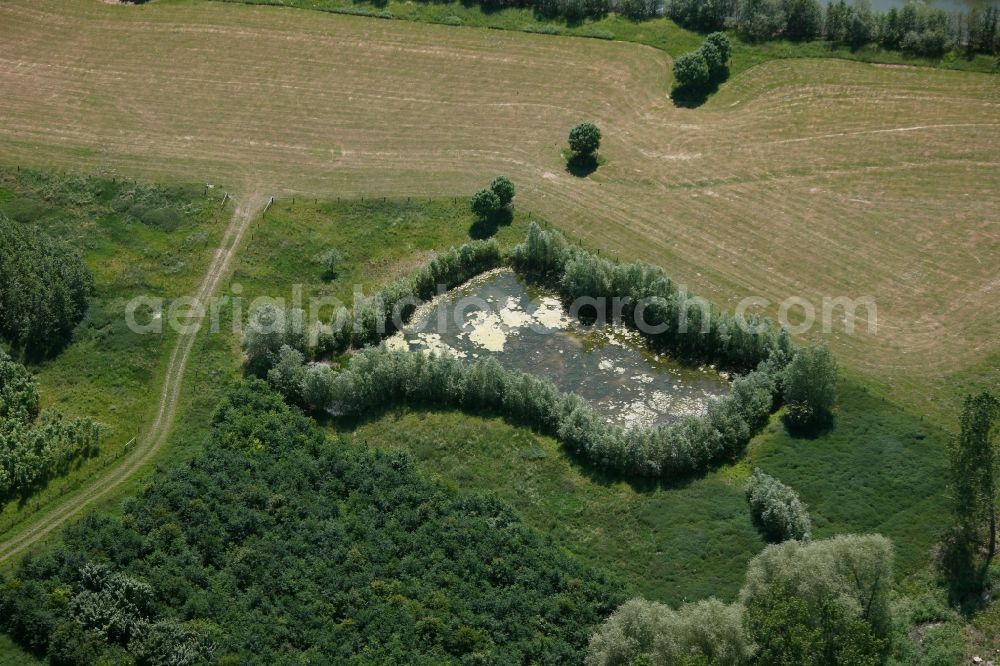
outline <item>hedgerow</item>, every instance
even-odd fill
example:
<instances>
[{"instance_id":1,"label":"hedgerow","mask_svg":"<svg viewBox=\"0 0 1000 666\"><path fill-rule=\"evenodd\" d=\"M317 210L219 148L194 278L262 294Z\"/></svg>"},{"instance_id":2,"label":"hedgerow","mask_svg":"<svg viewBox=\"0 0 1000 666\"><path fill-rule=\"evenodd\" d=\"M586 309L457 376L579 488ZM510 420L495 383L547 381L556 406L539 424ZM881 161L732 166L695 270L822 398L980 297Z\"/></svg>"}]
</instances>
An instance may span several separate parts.
<instances>
[{"instance_id":1,"label":"hedgerow","mask_svg":"<svg viewBox=\"0 0 1000 666\"><path fill-rule=\"evenodd\" d=\"M414 403L486 411L527 424L561 440L570 452L603 469L630 476L669 478L695 475L722 461L738 456L780 402L785 368L795 352L788 335L765 320L753 317L742 325L725 312L717 312L677 287L661 268L639 262L620 265L569 244L561 234L531 224L525 240L504 257L495 241L474 241L441 254L415 274L391 284L366 301L352 323L344 310L335 317L353 329L335 331L319 342L323 351L343 351L349 343L359 347L374 344L407 320L419 302L465 282L479 273L507 264L526 275L552 285L567 302L580 298L617 300L625 323L638 327L652 343L683 359L714 362L743 374L734 381L730 395L710 403L704 416L687 416L670 425L645 429L625 429L607 423L603 416L580 397L559 392L553 384L522 373L505 371L495 360L466 363L450 358L428 358L420 354L367 350L354 355L349 370L336 374L317 364L305 371L298 336L279 331L271 336L249 333L243 342L252 363L290 402L316 409L332 408L345 413L363 413L388 406ZM264 373L254 360L264 357ZM283 320L292 320L295 313L286 313ZM637 325L640 319L655 330Z\"/></svg>"},{"instance_id":2,"label":"hedgerow","mask_svg":"<svg viewBox=\"0 0 1000 666\"><path fill-rule=\"evenodd\" d=\"M777 328L768 320L749 314L742 323L729 313L714 310L707 302L686 292L671 280L662 268L639 262L619 264L567 243L563 235L531 224L525 241L513 249L509 262L516 270L551 284L567 302L582 298L619 300L623 322L635 327L637 315L646 325L639 329L653 345L667 350L683 360L712 362L737 370L749 370L768 360L777 370L793 357L794 350L788 332Z\"/></svg>"},{"instance_id":3,"label":"hedgerow","mask_svg":"<svg viewBox=\"0 0 1000 666\"><path fill-rule=\"evenodd\" d=\"M552 383L525 373L506 370L494 359L466 362L450 357L373 348L355 354L347 371L326 374L331 408L342 414L364 414L395 405L432 405L492 413L528 425L559 439L570 452L601 468L630 476L666 478L681 477L703 472L712 465L739 455L751 437L762 429L774 405L775 383L767 365L734 380L731 394L711 403L703 416L686 416L674 424L646 429L626 429L608 423L598 411L580 397L559 391Z\"/></svg>"}]
</instances>

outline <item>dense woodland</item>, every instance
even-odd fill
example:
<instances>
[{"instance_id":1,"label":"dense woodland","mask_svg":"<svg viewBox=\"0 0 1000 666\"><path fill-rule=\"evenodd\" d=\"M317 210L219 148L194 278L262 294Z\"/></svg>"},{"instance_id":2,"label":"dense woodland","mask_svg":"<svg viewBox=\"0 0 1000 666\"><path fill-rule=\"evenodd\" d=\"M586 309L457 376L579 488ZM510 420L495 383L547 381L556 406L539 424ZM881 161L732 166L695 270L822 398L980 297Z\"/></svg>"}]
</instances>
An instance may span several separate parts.
<instances>
[{"instance_id":1,"label":"dense woodland","mask_svg":"<svg viewBox=\"0 0 1000 666\"><path fill-rule=\"evenodd\" d=\"M127 656L139 664L265 664L292 663L467 664L580 663L590 631L623 600L617 587L600 574L582 566L521 523L511 509L488 496L456 492L418 477L408 456L351 449L342 441L329 441L312 421L288 406L262 382L249 381L236 387L217 409L207 449L190 462L174 466L127 503L120 517L93 514L65 531L61 543L39 556L26 558L0 591L0 623L20 644L58 664L126 663Z\"/></svg>"},{"instance_id":2,"label":"dense woodland","mask_svg":"<svg viewBox=\"0 0 1000 666\"><path fill-rule=\"evenodd\" d=\"M87 311L88 298L93 289L93 278L78 254L66 245L49 237L32 226L15 221L0 212L0 339L29 356L40 357L57 352L70 341L73 330Z\"/></svg>"}]
</instances>

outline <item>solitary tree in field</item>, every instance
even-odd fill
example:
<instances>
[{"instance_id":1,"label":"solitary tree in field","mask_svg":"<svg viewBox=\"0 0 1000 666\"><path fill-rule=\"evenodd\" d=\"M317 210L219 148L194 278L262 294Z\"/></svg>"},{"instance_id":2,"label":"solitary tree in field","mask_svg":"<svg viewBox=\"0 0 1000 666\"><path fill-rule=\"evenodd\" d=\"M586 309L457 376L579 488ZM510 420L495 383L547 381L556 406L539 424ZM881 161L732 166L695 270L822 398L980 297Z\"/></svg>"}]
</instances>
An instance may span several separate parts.
<instances>
[{"instance_id":1,"label":"solitary tree in field","mask_svg":"<svg viewBox=\"0 0 1000 666\"><path fill-rule=\"evenodd\" d=\"M832 417L832 409L836 400L837 367L835 359L825 345L799 349L785 371L784 382L784 398L788 408L787 419L791 426L802 428L809 428L821 425Z\"/></svg>"},{"instance_id":2,"label":"solitary tree in field","mask_svg":"<svg viewBox=\"0 0 1000 666\"><path fill-rule=\"evenodd\" d=\"M998 455L992 437L993 426L1000 413L1000 401L987 390L978 395L966 397L962 411L959 436L952 444L950 451L950 469L955 523L948 554L953 581L963 587L969 585L976 586L980 582L975 564L982 547L986 546L986 558L982 571L988 567L996 552L997 526L996 504L997 500L997 473Z\"/></svg>"},{"instance_id":3,"label":"solitary tree in field","mask_svg":"<svg viewBox=\"0 0 1000 666\"><path fill-rule=\"evenodd\" d=\"M578 156L583 157L590 156L598 150L601 140L601 133L599 129L595 124L588 122L578 124L569 132L569 146Z\"/></svg>"}]
</instances>

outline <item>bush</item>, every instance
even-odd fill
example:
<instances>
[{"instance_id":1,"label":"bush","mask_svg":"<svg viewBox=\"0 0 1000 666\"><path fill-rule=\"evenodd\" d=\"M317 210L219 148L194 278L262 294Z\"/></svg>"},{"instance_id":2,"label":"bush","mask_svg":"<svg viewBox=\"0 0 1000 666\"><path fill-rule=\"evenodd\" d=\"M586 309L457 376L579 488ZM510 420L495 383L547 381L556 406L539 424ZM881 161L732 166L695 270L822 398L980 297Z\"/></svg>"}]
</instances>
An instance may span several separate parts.
<instances>
[{"instance_id":1,"label":"bush","mask_svg":"<svg viewBox=\"0 0 1000 666\"><path fill-rule=\"evenodd\" d=\"M628 664L756 664L760 666L799 666L803 664L849 664L853 666L874 666L885 662L891 647L892 620L888 597L892 582L892 545L882 535L849 536L804 544L795 540L768 547L750 562L738 602L728 605L712 599L684 606L677 611L658 603L633 598L617 610L591 635L586 663L593 666Z\"/></svg>"},{"instance_id":2,"label":"bush","mask_svg":"<svg viewBox=\"0 0 1000 666\"><path fill-rule=\"evenodd\" d=\"M780 542L792 539L808 541L810 537L810 521L806 509L793 489L783 484L773 477L766 474L759 469L755 469L750 478L746 491L747 499L750 505L752 519L768 541Z\"/></svg>"},{"instance_id":3,"label":"bush","mask_svg":"<svg viewBox=\"0 0 1000 666\"><path fill-rule=\"evenodd\" d=\"M306 373L303 363L305 358L301 352L287 345L283 345L278 352L276 361L267 374L268 381L283 397L290 404L301 405L303 401L303 383Z\"/></svg>"},{"instance_id":4,"label":"bush","mask_svg":"<svg viewBox=\"0 0 1000 666\"><path fill-rule=\"evenodd\" d=\"M559 290L561 296L568 301L583 296L609 299L617 297L623 302L622 317L630 326L638 315L650 329L660 327L659 333L644 333L654 347L665 349L682 359L712 362L738 371L750 371L766 361L770 366L768 371L776 380L793 352L791 342L784 330L777 330L768 320L752 317L743 325L726 313L715 313L706 302L678 288L661 268L642 263L617 264L570 245L558 232L543 230L533 223L529 228L525 241L514 248L511 254L511 263L516 269L537 279L542 279Z\"/></svg>"},{"instance_id":5,"label":"bush","mask_svg":"<svg viewBox=\"0 0 1000 666\"><path fill-rule=\"evenodd\" d=\"M318 262L322 268L322 279L326 281L332 280L336 278L341 264L344 258L341 252L334 248L330 248L317 257Z\"/></svg>"},{"instance_id":6,"label":"bush","mask_svg":"<svg viewBox=\"0 0 1000 666\"><path fill-rule=\"evenodd\" d=\"M32 357L48 356L59 351L71 340L73 330L82 319L87 309L89 297L93 290L93 277L80 257L68 246L47 236L32 226L15 222L0 213L0 338L6 339L12 346Z\"/></svg>"},{"instance_id":7,"label":"bush","mask_svg":"<svg viewBox=\"0 0 1000 666\"><path fill-rule=\"evenodd\" d=\"M784 0L784 11L786 22L784 33L787 38L793 41L808 41L818 38L822 33L822 8L818 0Z\"/></svg>"},{"instance_id":8,"label":"bush","mask_svg":"<svg viewBox=\"0 0 1000 666\"><path fill-rule=\"evenodd\" d=\"M658 3L654 0L620 0L617 5L616 11L622 16L637 21L653 17L656 15Z\"/></svg>"},{"instance_id":9,"label":"bush","mask_svg":"<svg viewBox=\"0 0 1000 666\"><path fill-rule=\"evenodd\" d=\"M502 262L499 246L494 239L472 241L440 254L410 277L404 278L386 286L363 304L356 322L351 330L351 342L358 347L379 342L383 337L395 331L399 325L408 321L417 303L437 295L439 289L447 290L464 283L476 275L500 266ZM335 332L331 337L330 343L335 343L337 337Z\"/></svg>"},{"instance_id":10,"label":"bush","mask_svg":"<svg viewBox=\"0 0 1000 666\"><path fill-rule=\"evenodd\" d=\"M583 157L589 156L596 152L599 148L601 140L601 133L599 129L595 124L589 122L585 122L577 125L570 131L568 140L570 148L576 155Z\"/></svg>"}]
</instances>

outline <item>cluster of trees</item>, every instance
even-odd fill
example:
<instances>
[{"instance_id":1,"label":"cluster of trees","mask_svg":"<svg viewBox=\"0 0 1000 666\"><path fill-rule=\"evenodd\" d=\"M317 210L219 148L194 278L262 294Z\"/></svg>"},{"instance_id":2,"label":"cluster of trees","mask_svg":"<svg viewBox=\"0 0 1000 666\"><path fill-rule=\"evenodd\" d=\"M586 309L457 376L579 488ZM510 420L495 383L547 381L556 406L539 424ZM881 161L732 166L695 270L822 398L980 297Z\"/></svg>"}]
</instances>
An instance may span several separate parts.
<instances>
[{"instance_id":1,"label":"cluster of trees","mask_svg":"<svg viewBox=\"0 0 1000 666\"><path fill-rule=\"evenodd\" d=\"M114 515L92 514L63 531L61 542L39 555L24 558L11 578L0 581L0 627L24 647L56 664L134 663L140 665L342 663L346 664L581 663L590 631L624 600L617 587L523 524L512 509L490 496L452 490L423 479L406 453L379 453L326 439L321 429L256 379L234 386L214 414L211 439L193 460L169 468Z\"/></svg>"},{"instance_id":2,"label":"cluster of trees","mask_svg":"<svg viewBox=\"0 0 1000 666\"><path fill-rule=\"evenodd\" d=\"M12 221L0 212L0 336L14 348L31 357L41 357L57 352L70 341L74 329L86 312L89 296L93 290L93 278L80 257L72 249L42 233L36 228Z\"/></svg>"},{"instance_id":3,"label":"cluster of trees","mask_svg":"<svg viewBox=\"0 0 1000 666\"><path fill-rule=\"evenodd\" d=\"M768 541L779 543L791 539L806 541L810 539L811 522L806 508L795 491L775 478L765 473L759 469L755 469L748 482L746 494L754 523Z\"/></svg>"},{"instance_id":4,"label":"cluster of trees","mask_svg":"<svg viewBox=\"0 0 1000 666\"><path fill-rule=\"evenodd\" d=\"M504 211L508 211L515 195L515 187L508 177L500 175L494 178L489 187L477 191L473 196L470 202L470 207L472 211L478 218L483 219Z\"/></svg>"},{"instance_id":5,"label":"cluster of trees","mask_svg":"<svg viewBox=\"0 0 1000 666\"><path fill-rule=\"evenodd\" d=\"M803 664L868 666L885 663L890 652L892 621L889 596L892 580L892 543L878 535L850 535L806 544L795 540L770 546L750 562L738 601L730 606L712 598L675 609L662 604L635 598L618 609L591 637L586 662L589 666L606 666L630 664L717 664L721 666L799 666Z\"/></svg>"},{"instance_id":6,"label":"cluster of trees","mask_svg":"<svg viewBox=\"0 0 1000 666\"><path fill-rule=\"evenodd\" d=\"M664 478L684 477L704 472L710 466L739 455L749 441L766 423L775 404L776 382L766 365L735 380L729 396L710 403L705 416L687 416L674 424L646 429L625 429L608 423L587 401L573 394L561 393L552 383L525 373L507 371L494 359L466 362L451 357L373 348L355 354L348 369L337 374L319 366L300 367L297 383L292 385L292 400L348 414L365 414L396 405L419 405L446 406L491 413L528 425L559 439L569 451L601 469L629 476ZM326 403L315 404L318 398L331 400ZM280 389L289 386L275 382Z\"/></svg>"},{"instance_id":7,"label":"cluster of trees","mask_svg":"<svg viewBox=\"0 0 1000 666\"><path fill-rule=\"evenodd\" d=\"M849 3L844 0L833 0L828 4L815 0L670 0L667 10L670 17L682 26L701 31L709 31L732 27L745 39L753 41L781 38L802 41L822 39L856 48L874 42L888 49L901 50L915 54L936 57L955 47L961 47L970 52L1000 53L1000 7L990 6L952 14L932 7L920 0L911 0L900 9L895 7L883 12L874 11L866 1Z\"/></svg>"},{"instance_id":8,"label":"cluster of trees","mask_svg":"<svg viewBox=\"0 0 1000 666\"><path fill-rule=\"evenodd\" d=\"M712 84L716 84L728 77L729 70L728 65L732 50L731 44L725 33L716 31L708 35L702 45L698 50L681 55L675 62L673 68L674 77L679 87L691 89L700 89Z\"/></svg>"},{"instance_id":9,"label":"cluster of trees","mask_svg":"<svg viewBox=\"0 0 1000 666\"><path fill-rule=\"evenodd\" d=\"M102 428L90 419L65 419L54 413L40 412L38 384L24 366L13 360L0 349L0 504L17 497L24 497L49 479L66 473L73 462L96 452Z\"/></svg>"},{"instance_id":10,"label":"cluster of trees","mask_svg":"<svg viewBox=\"0 0 1000 666\"><path fill-rule=\"evenodd\" d=\"M979 394L966 396L960 421L960 433L950 446L950 465L952 506L954 524L945 541L943 552L945 569L951 582L953 595L958 599L964 599L968 593L981 591L987 580L987 573L997 550L997 529L998 473L1000 462L995 435L996 424L1000 422L1000 400L988 390Z\"/></svg>"},{"instance_id":11,"label":"cluster of trees","mask_svg":"<svg viewBox=\"0 0 1000 666\"><path fill-rule=\"evenodd\" d=\"M603 468L629 475L667 478L700 473L713 464L738 455L785 397L796 415L809 415L811 424L832 407L836 377L832 358L824 348L795 349L786 332L755 316L743 325L726 313L714 312L707 303L682 292L660 268L639 262L620 265L568 244L563 235L532 224L524 241L504 257L495 241L474 241L440 254L413 275L386 286L351 316L345 310L335 315L332 330L319 334L316 348L309 348L302 312L267 306L254 311L242 343L251 373L267 378L291 403L318 410L333 406L344 411L362 411L394 403L419 403L484 409L528 423L560 439L574 453ZM564 299L616 299L624 322L635 325L637 308L643 308L641 320L655 329L640 329L654 344L684 359L713 361L746 374L735 381L730 395L710 404L706 415L687 417L670 426L643 430L624 430L610 425L582 399L559 393L552 384L518 373L507 373L495 361L466 364L451 359L373 351L355 356L349 372L335 374L324 364L303 365L307 359L373 344L407 320L417 303L506 262L522 272L555 285Z\"/></svg>"},{"instance_id":12,"label":"cluster of trees","mask_svg":"<svg viewBox=\"0 0 1000 666\"><path fill-rule=\"evenodd\" d=\"M712 362L740 371L750 371L766 361L777 372L792 358L794 350L787 332L765 319L749 314L743 323L728 313L715 311L709 303L682 290L658 267L639 262L622 264L607 260L570 244L556 231L542 229L533 222L524 241L512 250L511 263L517 270L547 282L569 301L579 298L604 299L609 302L618 297L624 324L635 325L637 307L645 324L640 330L654 346L665 349L683 360Z\"/></svg>"}]
</instances>

